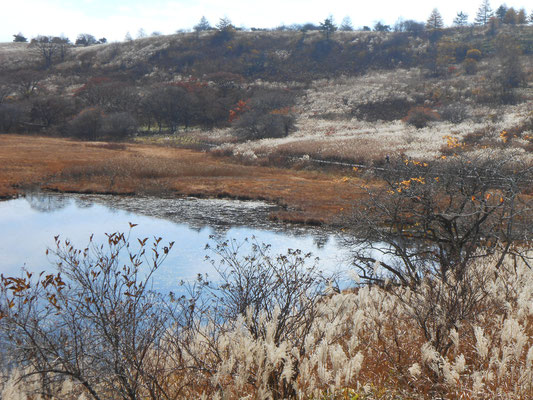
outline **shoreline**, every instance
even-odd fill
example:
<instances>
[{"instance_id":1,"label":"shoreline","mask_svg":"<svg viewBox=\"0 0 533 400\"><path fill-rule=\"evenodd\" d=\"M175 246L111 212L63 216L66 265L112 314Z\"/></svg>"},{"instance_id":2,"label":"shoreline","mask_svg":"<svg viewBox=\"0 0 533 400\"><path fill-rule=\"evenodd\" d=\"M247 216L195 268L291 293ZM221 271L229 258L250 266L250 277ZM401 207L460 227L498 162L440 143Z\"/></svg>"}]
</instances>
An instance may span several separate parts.
<instances>
[{"instance_id":1,"label":"shoreline","mask_svg":"<svg viewBox=\"0 0 533 400\"><path fill-rule=\"evenodd\" d=\"M228 157L217 157L205 152L163 146L126 143L117 147L105 142L85 142L69 139L9 134L0 134L0 199L5 200L16 197L33 188L46 192L117 195L141 195L236 199L241 200L262 200L278 205L280 210L271 214L269 218L276 221L312 225L331 225L364 196L364 192L359 186L363 184L363 180L354 176L345 176L339 171L313 171L240 164Z\"/></svg>"}]
</instances>

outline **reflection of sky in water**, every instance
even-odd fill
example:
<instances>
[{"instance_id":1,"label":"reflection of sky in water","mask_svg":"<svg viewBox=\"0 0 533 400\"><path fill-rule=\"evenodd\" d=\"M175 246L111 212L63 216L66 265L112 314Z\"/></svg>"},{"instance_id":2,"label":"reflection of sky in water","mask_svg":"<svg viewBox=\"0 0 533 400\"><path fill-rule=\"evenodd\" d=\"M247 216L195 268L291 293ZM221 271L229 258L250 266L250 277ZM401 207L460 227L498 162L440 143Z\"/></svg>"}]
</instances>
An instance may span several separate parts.
<instances>
[{"instance_id":1,"label":"reflection of sky in water","mask_svg":"<svg viewBox=\"0 0 533 400\"><path fill-rule=\"evenodd\" d=\"M271 206L256 202L235 202L223 200L120 198L118 203L110 203L105 196L71 196L54 195L23 198L0 203L0 253L1 257L0 272L6 275L18 275L21 265L32 272L52 268L45 254L46 247L54 247L54 236L60 234L63 239L67 238L78 248L86 247L90 234L95 234L95 241L102 242L105 238L105 233L128 230L128 221L139 225L132 230L131 238L161 236L164 243L175 241L175 246L163 266L155 276L156 287L163 289L173 288L180 279L188 280L194 278L198 273L214 275L211 264L205 261L205 244L214 242L209 237L214 234L219 239L235 239L240 242L255 235L257 242L267 243L272 246L272 254L285 253L290 248L312 253L320 259L320 268L324 270L342 270L342 262L347 255L334 235L320 230L257 222L265 219ZM135 214L124 209L135 210Z\"/></svg>"}]
</instances>

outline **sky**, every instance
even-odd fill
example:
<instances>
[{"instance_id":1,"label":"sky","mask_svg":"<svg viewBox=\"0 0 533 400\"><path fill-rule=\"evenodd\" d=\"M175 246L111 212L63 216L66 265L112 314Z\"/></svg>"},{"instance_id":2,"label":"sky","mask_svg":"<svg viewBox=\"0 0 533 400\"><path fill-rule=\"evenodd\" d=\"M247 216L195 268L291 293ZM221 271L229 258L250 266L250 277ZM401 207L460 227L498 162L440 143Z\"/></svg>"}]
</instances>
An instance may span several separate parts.
<instances>
[{"instance_id":1,"label":"sky","mask_svg":"<svg viewBox=\"0 0 533 400\"><path fill-rule=\"evenodd\" d=\"M122 41L128 32L134 39L142 28L147 35L156 32L171 34L180 29L191 29L204 15L213 26L223 17L228 17L235 26L269 28L285 24L313 22L318 23L331 15L336 23L340 23L344 17L349 16L355 27L372 26L379 21L385 24L393 25L399 18L423 21L427 19L433 8L437 8L443 17L446 25L450 25L459 10L467 13L471 22L482 0L374 0L370 1L352 0L272 0L265 1L245 0L44 0L2 0L0 22L0 42L8 42L13 40L13 34L20 32L29 39L38 35L68 36L74 42L79 33L89 33L98 38L105 37L110 41ZM504 2L510 7L517 9L524 7L529 16L533 7L528 0L492 1L491 5L494 10Z\"/></svg>"}]
</instances>

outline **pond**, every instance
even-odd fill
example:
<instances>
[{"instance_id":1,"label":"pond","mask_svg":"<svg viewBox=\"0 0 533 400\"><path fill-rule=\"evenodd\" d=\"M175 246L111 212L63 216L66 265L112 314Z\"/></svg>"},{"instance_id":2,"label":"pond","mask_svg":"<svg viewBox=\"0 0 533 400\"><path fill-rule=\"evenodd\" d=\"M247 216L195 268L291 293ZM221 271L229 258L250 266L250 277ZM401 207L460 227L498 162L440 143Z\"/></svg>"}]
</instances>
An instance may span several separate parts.
<instances>
[{"instance_id":1,"label":"pond","mask_svg":"<svg viewBox=\"0 0 533 400\"><path fill-rule=\"evenodd\" d=\"M104 242L106 233L128 232L130 222L138 225L129 233L132 239L162 237L164 242L176 242L163 266L154 277L154 286L163 291L174 289L180 280L192 280L199 274L216 275L212 265L204 258L211 253L205 248L206 244L212 245L218 240L236 239L239 243L254 236L257 242L271 244L273 254L286 253L289 248L310 252L319 259L320 268L331 273L346 270L350 253L342 245L335 232L324 228L285 224L269 221L268 216L277 206L257 201L185 198L130 197L95 195L76 195L29 193L25 197L0 203L0 253L2 257L0 272L5 275L19 275L22 267L33 272L52 269L53 257L45 254L47 248L54 248L54 235L70 240L76 248L85 248L92 233L96 242Z\"/></svg>"}]
</instances>

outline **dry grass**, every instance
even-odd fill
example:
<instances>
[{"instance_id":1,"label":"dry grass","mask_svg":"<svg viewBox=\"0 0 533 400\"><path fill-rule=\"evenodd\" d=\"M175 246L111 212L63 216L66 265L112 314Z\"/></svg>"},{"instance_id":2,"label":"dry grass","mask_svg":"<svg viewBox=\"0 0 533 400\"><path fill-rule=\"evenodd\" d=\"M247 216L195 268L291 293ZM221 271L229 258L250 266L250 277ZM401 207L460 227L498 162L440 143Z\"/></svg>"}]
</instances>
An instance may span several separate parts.
<instances>
[{"instance_id":1,"label":"dry grass","mask_svg":"<svg viewBox=\"0 0 533 400\"><path fill-rule=\"evenodd\" d=\"M298 369L293 382L301 399L485 399L530 399L533 394L531 377L533 372L533 311L531 307L533 277L530 269L523 264L514 265L511 261L497 273L482 262L472 266L468 278L474 284L480 283L485 298L479 300L474 318L459 321L449 334L450 350L440 355L433 347L434 332L430 332L431 339L426 336L414 316L422 307L441 307L425 290L442 283L435 281L427 282L416 292L400 288L390 291L368 286L349 292L333 295L320 304L321 313L306 339L305 354L298 359ZM288 342L275 347L269 339L253 339L246 329L248 321L244 319L236 322L233 331L227 332L220 340L224 360L217 371L216 381L232 399L245 398L244 394L251 390L252 398L261 398L261 390L254 391L245 383L247 377L259 378L264 371L285 365L295 353ZM201 390L215 398L217 388L212 383L210 393L205 382ZM265 316L267 329L272 322ZM287 377L293 372L288 367Z\"/></svg>"},{"instance_id":2,"label":"dry grass","mask_svg":"<svg viewBox=\"0 0 533 400\"><path fill-rule=\"evenodd\" d=\"M0 196L7 197L22 193L25 188L35 186L48 190L67 192L125 194L153 193L158 194L193 195L207 197L226 197L248 199L262 199L275 202L287 208L290 217L284 216L283 220L304 221L331 221L344 209L348 208L360 198L363 192L356 187L357 180L343 180L340 172L330 173L299 171L239 164L227 158L212 156L206 153L168 147L141 144L89 143L63 139L9 135L0 135Z\"/></svg>"},{"instance_id":3,"label":"dry grass","mask_svg":"<svg viewBox=\"0 0 533 400\"><path fill-rule=\"evenodd\" d=\"M357 77L341 77L328 80L317 80L312 83L297 105L297 131L285 138L267 139L242 143L228 143L223 149L237 155L252 159L280 155L296 157L304 155L322 159L340 159L349 161L369 163L376 160L382 160L386 154L402 154L419 160L430 161L440 157L445 136L452 135L463 141L471 141L477 132L484 131L483 142L468 150L477 151L487 144L492 147L501 144L501 131L519 132L522 139L509 141L508 146L518 149L529 149L530 143L522 138L533 136L531 129L531 100L533 96L531 85L519 90L524 102L514 105L487 105L479 104L472 93L487 85L487 78L482 72L473 77L460 74L444 78L427 78L419 68L406 70L376 71ZM354 111L363 106L380 108L383 101L403 100L414 103L426 100L430 108L442 113L442 104L459 104L465 116L460 122L451 122L444 119L433 121L426 127L418 129L399 120L361 120ZM526 70L527 60L523 59ZM490 67L497 69L495 64Z\"/></svg>"},{"instance_id":4,"label":"dry grass","mask_svg":"<svg viewBox=\"0 0 533 400\"><path fill-rule=\"evenodd\" d=\"M533 273L525 264L508 260L498 270L480 261L471 266L466 277L474 285L481 284L475 312L471 317L457 322L447 336L450 346L443 355L433 347L434 332L424 333L415 316L420 307L440 308L447 299L435 302L429 291L442 284L440 280L429 280L414 291L404 288L385 290L378 287L367 286L326 297L317 304L318 315L307 333L298 329L276 345L273 338L277 315L259 314L259 324L264 330L264 336L255 337L250 331L252 312L227 323L213 341L201 328L189 341L191 354L184 352L171 339L160 342L168 359L170 373L161 378L163 387L179 399L268 399L277 398L267 384L268 373L275 369L283 370L282 378L291 383L300 399L328 400L443 399L479 399L525 400L533 397ZM306 335L303 351L292 345L291 336ZM1 394L7 395L18 389L15 379L11 379ZM208 372L194 367L198 358L214 369ZM75 393L65 399L82 399ZM212 356L215 348L217 357Z\"/></svg>"}]
</instances>

